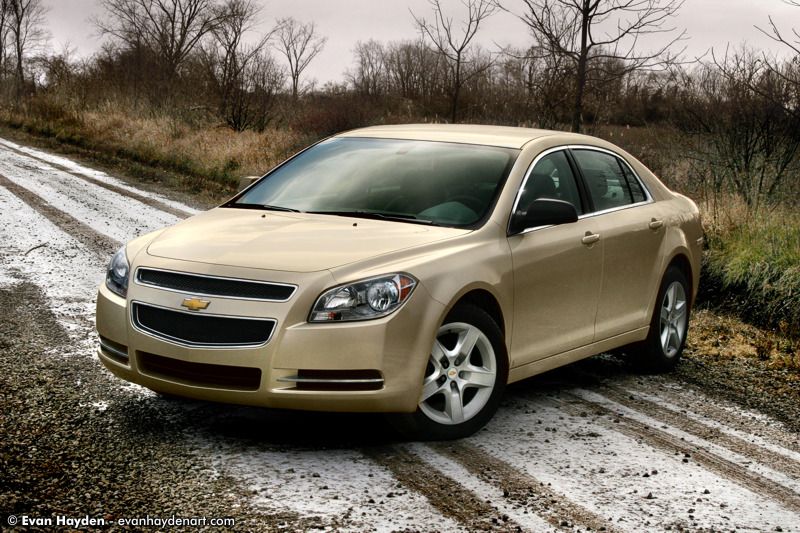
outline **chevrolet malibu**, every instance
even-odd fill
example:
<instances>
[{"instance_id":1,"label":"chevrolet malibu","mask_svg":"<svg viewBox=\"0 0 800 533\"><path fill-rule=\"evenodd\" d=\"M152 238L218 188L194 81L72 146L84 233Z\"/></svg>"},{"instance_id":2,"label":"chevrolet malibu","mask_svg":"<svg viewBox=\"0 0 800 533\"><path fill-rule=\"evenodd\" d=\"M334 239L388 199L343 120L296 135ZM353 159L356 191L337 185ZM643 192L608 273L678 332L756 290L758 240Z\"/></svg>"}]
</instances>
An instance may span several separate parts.
<instances>
[{"instance_id":1,"label":"chevrolet malibu","mask_svg":"<svg viewBox=\"0 0 800 533\"><path fill-rule=\"evenodd\" d=\"M702 235L697 207L691 200L668 189L640 162L613 144L589 136L523 128L449 125L376 126L339 134L309 147L277 167L219 207L131 241L112 258L97 300L98 358L117 376L164 394L240 404L307 410L393 413L398 423L421 438L447 439L467 436L485 425L496 411L505 385L601 352L622 348L642 366L660 372L675 366L685 345L690 307L697 292Z\"/></svg>"}]
</instances>

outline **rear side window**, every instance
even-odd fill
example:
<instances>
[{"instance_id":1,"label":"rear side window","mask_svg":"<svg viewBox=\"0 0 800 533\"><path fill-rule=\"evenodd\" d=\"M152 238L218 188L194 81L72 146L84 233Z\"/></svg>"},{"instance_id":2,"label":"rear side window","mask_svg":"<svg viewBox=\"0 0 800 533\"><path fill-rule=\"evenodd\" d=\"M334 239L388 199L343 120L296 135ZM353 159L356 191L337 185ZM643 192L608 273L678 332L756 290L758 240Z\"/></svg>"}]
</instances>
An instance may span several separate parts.
<instances>
[{"instance_id":1,"label":"rear side window","mask_svg":"<svg viewBox=\"0 0 800 533\"><path fill-rule=\"evenodd\" d=\"M574 149L573 155L582 173L590 196L593 202L595 211L600 211L624 206L645 200L644 193L638 185L634 193L630 188L624 167L616 156L603 152L584 149ZM635 181L634 176L629 177Z\"/></svg>"},{"instance_id":2,"label":"rear side window","mask_svg":"<svg viewBox=\"0 0 800 533\"><path fill-rule=\"evenodd\" d=\"M641 184L632 172L628 166L621 161L618 161L626 178L631 191L634 203L646 201L647 197Z\"/></svg>"},{"instance_id":3,"label":"rear side window","mask_svg":"<svg viewBox=\"0 0 800 533\"><path fill-rule=\"evenodd\" d=\"M532 201L542 198L563 200L572 204L580 216L583 212L579 194L574 175L564 151L558 151L543 156L536 164L529 175L524 185L517 208L520 211L527 211L528 207Z\"/></svg>"}]
</instances>

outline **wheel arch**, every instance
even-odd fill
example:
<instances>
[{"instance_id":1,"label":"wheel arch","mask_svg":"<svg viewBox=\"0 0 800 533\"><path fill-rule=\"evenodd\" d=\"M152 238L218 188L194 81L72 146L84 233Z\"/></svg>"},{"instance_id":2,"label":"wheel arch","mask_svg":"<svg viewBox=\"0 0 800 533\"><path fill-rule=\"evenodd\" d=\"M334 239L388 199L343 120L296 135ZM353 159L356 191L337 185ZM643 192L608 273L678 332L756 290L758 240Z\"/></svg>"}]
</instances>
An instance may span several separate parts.
<instances>
[{"instance_id":1,"label":"wheel arch","mask_svg":"<svg viewBox=\"0 0 800 533\"><path fill-rule=\"evenodd\" d=\"M471 288L458 296L446 310L445 317L454 309L460 305L465 303L474 305L487 313L495 322L501 331L505 341L507 329L504 314L500 304L496 296L491 292L484 288Z\"/></svg>"},{"instance_id":2,"label":"wheel arch","mask_svg":"<svg viewBox=\"0 0 800 533\"><path fill-rule=\"evenodd\" d=\"M677 251L669 261L663 271L662 278L671 267L677 267L684 275L689 285L690 304L693 308L696 295L696 289L693 275L694 275L691 263L687 254L683 251Z\"/></svg>"}]
</instances>

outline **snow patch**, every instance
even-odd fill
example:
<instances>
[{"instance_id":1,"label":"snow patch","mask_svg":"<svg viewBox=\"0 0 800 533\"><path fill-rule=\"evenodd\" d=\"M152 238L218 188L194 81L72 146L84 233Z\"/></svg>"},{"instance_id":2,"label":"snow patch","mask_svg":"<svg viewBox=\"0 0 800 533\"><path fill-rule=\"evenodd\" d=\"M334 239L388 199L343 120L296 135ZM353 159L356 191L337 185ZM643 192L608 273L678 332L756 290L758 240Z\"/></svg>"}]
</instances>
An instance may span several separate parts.
<instances>
[{"instance_id":1,"label":"snow patch","mask_svg":"<svg viewBox=\"0 0 800 533\"><path fill-rule=\"evenodd\" d=\"M775 502L711 472L691 461L684 464L683 456L671 455L599 424L595 415L575 416L567 413L556 401L544 394L532 392L507 399L487 428L468 441L543 482L556 492L611 522L620 530L631 531L677 529L746 529L761 531L781 526L785 532L790 524L799 523L800 518Z\"/></svg>"},{"instance_id":2,"label":"snow patch","mask_svg":"<svg viewBox=\"0 0 800 533\"><path fill-rule=\"evenodd\" d=\"M174 224L180 220L174 215L158 210L139 201L99 187L65 172L50 168L42 168L40 163L23 157L15 153L6 151L0 161L0 173L18 185L32 192L50 204L97 231L122 243L126 242L140 235Z\"/></svg>"},{"instance_id":3,"label":"snow patch","mask_svg":"<svg viewBox=\"0 0 800 533\"><path fill-rule=\"evenodd\" d=\"M117 178L111 176L104 172L92 169L79 164L69 159L39 150L20 145L5 139L0 138L0 146L5 146L30 155L42 160L58 165L67 169L71 172L81 174L116 187L136 194L142 196L153 199L171 207L184 211L190 214L195 214L200 211L182 203L170 199L163 195L139 189L129 185ZM47 170L52 170L48 167L41 167Z\"/></svg>"},{"instance_id":4,"label":"snow patch","mask_svg":"<svg viewBox=\"0 0 800 533\"><path fill-rule=\"evenodd\" d=\"M387 471L357 451L341 449L308 450L288 449L278 451L257 446L240 448L213 441L198 444L213 458L212 465L215 470L231 475L251 493L250 504L270 512L288 512L318 523L326 530L347 531L368 531L427 530L453 531L462 529L457 523L443 516L430 506L425 498L405 488Z\"/></svg>"},{"instance_id":5,"label":"snow patch","mask_svg":"<svg viewBox=\"0 0 800 533\"><path fill-rule=\"evenodd\" d=\"M79 323L93 316L96 291L105 274L105 268L85 246L67 234L4 188L0 187L0 226L3 230L3 237L0 241L0 284L7 286L26 280L32 280L44 290L54 312L68 332L80 327Z\"/></svg>"}]
</instances>

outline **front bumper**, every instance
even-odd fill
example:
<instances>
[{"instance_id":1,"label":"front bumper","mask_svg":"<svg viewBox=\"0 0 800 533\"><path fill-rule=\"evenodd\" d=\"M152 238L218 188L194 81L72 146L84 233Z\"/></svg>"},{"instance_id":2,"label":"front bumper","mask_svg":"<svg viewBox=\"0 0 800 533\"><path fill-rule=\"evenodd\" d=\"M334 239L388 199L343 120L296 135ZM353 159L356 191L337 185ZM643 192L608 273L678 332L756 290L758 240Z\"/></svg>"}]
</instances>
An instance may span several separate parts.
<instances>
[{"instance_id":1,"label":"front bumper","mask_svg":"<svg viewBox=\"0 0 800 533\"><path fill-rule=\"evenodd\" d=\"M276 319L275 329L269 341L263 347L203 348L185 346L156 337L135 327L131 319L131 301L142 302L180 311L183 299L194 295L161 290L131 283L126 301L101 285L97 300L96 324L101 340L98 355L103 364L117 376L159 392L210 401L280 408L326 411L373 412L413 412L417 406L431 345L445 308L429 295L422 284L418 284L413 295L400 310L384 318L360 322L311 324L305 321L312 304L322 291L335 283L329 273L302 274L288 280L289 273L260 271L259 275L275 281L296 283L299 288L288 302L243 301L230 298L205 297L219 315ZM157 265L186 272L189 264ZM243 278L256 275L252 272L237 272ZM298 384L297 376L312 376Z\"/></svg>"}]
</instances>

